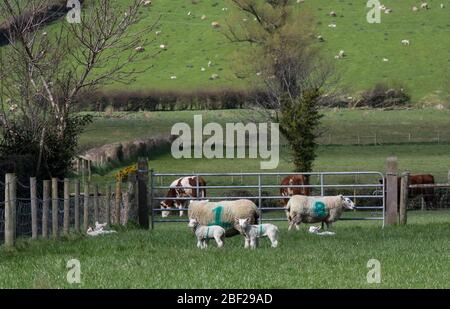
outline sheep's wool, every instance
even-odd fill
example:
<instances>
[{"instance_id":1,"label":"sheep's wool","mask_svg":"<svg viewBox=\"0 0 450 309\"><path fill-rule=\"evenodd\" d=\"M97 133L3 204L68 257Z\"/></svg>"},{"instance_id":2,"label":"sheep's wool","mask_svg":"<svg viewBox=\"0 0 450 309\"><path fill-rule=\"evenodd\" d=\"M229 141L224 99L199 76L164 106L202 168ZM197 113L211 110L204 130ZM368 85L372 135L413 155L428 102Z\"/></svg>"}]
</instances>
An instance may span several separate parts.
<instances>
[{"instance_id":1,"label":"sheep's wool","mask_svg":"<svg viewBox=\"0 0 450 309\"><path fill-rule=\"evenodd\" d=\"M204 225L208 226L217 225L222 227L226 230L234 229L235 218L240 218L242 219L250 217L252 225L259 216L257 207L251 200L235 200L237 201L204 202L200 201L196 202L192 202L189 206L188 214L190 218L196 218L200 225Z\"/></svg>"}]
</instances>

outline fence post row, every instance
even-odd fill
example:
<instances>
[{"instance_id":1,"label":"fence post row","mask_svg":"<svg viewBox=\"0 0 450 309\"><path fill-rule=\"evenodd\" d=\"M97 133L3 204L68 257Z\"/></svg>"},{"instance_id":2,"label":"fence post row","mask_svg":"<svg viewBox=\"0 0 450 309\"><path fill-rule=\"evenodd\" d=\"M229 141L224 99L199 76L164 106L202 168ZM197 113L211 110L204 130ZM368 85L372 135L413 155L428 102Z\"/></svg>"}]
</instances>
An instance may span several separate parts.
<instances>
[{"instance_id":1,"label":"fence post row","mask_svg":"<svg viewBox=\"0 0 450 309\"><path fill-rule=\"evenodd\" d=\"M69 179L65 178L64 181L64 207L63 228L63 232L65 236L68 236L69 232L70 224L70 183Z\"/></svg>"},{"instance_id":2,"label":"fence post row","mask_svg":"<svg viewBox=\"0 0 450 309\"><path fill-rule=\"evenodd\" d=\"M48 238L48 222L50 199L50 180L44 180L43 183L43 203L42 224L42 234L43 238Z\"/></svg>"},{"instance_id":3,"label":"fence post row","mask_svg":"<svg viewBox=\"0 0 450 309\"><path fill-rule=\"evenodd\" d=\"M115 200L114 219L114 223L116 224L120 224L120 204L122 196L121 193L121 181L119 180L116 181L115 194Z\"/></svg>"},{"instance_id":4,"label":"fence post row","mask_svg":"<svg viewBox=\"0 0 450 309\"><path fill-rule=\"evenodd\" d=\"M148 170L148 160L145 158L139 158L138 163L138 171L137 175L138 183L138 216L139 226L144 229L149 229L149 220L148 201L147 192Z\"/></svg>"},{"instance_id":5,"label":"fence post row","mask_svg":"<svg viewBox=\"0 0 450 309\"><path fill-rule=\"evenodd\" d=\"M74 206L74 218L75 216L74 224L74 228L76 233L79 233L80 231L80 181L78 180L75 181Z\"/></svg>"},{"instance_id":6,"label":"fence post row","mask_svg":"<svg viewBox=\"0 0 450 309\"><path fill-rule=\"evenodd\" d=\"M16 237L16 192L16 179L15 174L10 173L5 175L5 247L9 248L14 246Z\"/></svg>"},{"instance_id":7,"label":"fence post row","mask_svg":"<svg viewBox=\"0 0 450 309\"><path fill-rule=\"evenodd\" d=\"M399 215L399 223L404 226L407 222L407 209L408 199L409 179L409 172L406 172L402 174L401 181L400 196Z\"/></svg>"},{"instance_id":8,"label":"fence post row","mask_svg":"<svg viewBox=\"0 0 450 309\"><path fill-rule=\"evenodd\" d=\"M84 193L83 212L83 226L84 232L86 232L89 226L89 199L90 201L89 194L89 184L87 181L84 186Z\"/></svg>"},{"instance_id":9,"label":"fence post row","mask_svg":"<svg viewBox=\"0 0 450 309\"><path fill-rule=\"evenodd\" d=\"M56 178L52 178L52 237L57 239L58 235L58 185L58 179Z\"/></svg>"},{"instance_id":10,"label":"fence post row","mask_svg":"<svg viewBox=\"0 0 450 309\"><path fill-rule=\"evenodd\" d=\"M388 157L387 160L386 186L386 225L392 225L397 223L397 218L398 196L398 177L397 173L398 169L398 162L397 157Z\"/></svg>"},{"instance_id":11,"label":"fence post row","mask_svg":"<svg viewBox=\"0 0 450 309\"><path fill-rule=\"evenodd\" d=\"M30 200L31 206L31 215L32 235L32 239L37 239L38 234L37 217L37 185L36 187L37 181L35 177L31 177L30 180L30 194L31 202Z\"/></svg>"},{"instance_id":12,"label":"fence post row","mask_svg":"<svg viewBox=\"0 0 450 309\"><path fill-rule=\"evenodd\" d=\"M111 194L111 185L109 185L107 186L106 199L105 209L106 217L106 222L109 227L110 223L110 218Z\"/></svg>"}]
</instances>

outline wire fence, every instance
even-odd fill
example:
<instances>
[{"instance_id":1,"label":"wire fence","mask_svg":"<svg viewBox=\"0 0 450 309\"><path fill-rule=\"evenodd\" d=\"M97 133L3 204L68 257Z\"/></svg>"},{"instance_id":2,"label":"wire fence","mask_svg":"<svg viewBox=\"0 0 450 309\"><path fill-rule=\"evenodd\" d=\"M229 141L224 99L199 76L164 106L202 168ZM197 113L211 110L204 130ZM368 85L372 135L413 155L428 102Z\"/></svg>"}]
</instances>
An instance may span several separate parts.
<instances>
[{"instance_id":1,"label":"wire fence","mask_svg":"<svg viewBox=\"0 0 450 309\"><path fill-rule=\"evenodd\" d=\"M66 227L65 220L67 216L69 232L72 233L76 231L76 227L79 226L81 232L86 232L87 227L95 227L96 220L100 223L109 223L125 225L137 216L135 196L133 192L129 192L131 186L123 186L119 192L110 192L108 196L106 187L96 193L91 191L86 199L83 191L78 194L70 193L69 198L59 197L64 194L58 190L58 199L53 199L51 193L44 202L43 196L45 193L37 191L37 198L33 200L36 206L36 220L33 222L32 205L32 199L29 197L23 198L19 197L10 201L16 206L14 220L15 227L13 230L15 234L14 238L23 237L31 237L33 234L33 223L36 223L36 235L49 237L54 236L54 224L57 228L56 236L62 236ZM5 201L0 201L0 244L5 243ZM27 184L16 182L17 187L31 187ZM54 220L54 205L56 205L56 220ZM96 187L96 185L91 184L90 189ZM116 193L121 195L116 199ZM68 209L64 210L67 203ZM87 216L84 215L87 208ZM72 192L74 187L70 187ZM58 181L59 184L64 181ZM0 189L4 190L4 186Z\"/></svg>"}]
</instances>

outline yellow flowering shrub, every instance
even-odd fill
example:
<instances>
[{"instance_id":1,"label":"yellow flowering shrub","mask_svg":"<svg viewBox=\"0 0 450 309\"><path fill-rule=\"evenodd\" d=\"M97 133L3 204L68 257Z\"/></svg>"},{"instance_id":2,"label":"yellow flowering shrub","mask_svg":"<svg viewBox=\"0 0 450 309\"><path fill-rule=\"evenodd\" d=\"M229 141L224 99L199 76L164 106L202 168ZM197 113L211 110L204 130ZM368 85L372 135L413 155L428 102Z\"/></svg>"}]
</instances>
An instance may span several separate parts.
<instances>
[{"instance_id":1,"label":"yellow flowering shrub","mask_svg":"<svg viewBox=\"0 0 450 309\"><path fill-rule=\"evenodd\" d=\"M128 166L122 169L117 173L116 172L115 179L118 181L123 181L128 179L128 175L133 173L137 173L137 164L132 164L134 165Z\"/></svg>"}]
</instances>

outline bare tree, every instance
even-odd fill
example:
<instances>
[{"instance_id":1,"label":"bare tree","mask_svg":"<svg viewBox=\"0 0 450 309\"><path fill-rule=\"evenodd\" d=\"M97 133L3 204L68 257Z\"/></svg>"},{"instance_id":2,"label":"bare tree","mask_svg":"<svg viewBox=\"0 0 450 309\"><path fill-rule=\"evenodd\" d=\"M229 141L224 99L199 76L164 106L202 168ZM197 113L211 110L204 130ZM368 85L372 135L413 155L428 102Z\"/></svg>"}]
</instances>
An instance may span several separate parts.
<instances>
[{"instance_id":1,"label":"bare tree","mask_svg":"<svg viewBox=\"0 0 450 309\"><path fill-rule=\"evenodd\" d=\"M314 22L310 13L297 9L289 0L232 0L239 12L228 20L228 30L226 34L230 41L237 43L248 43L251 50L248 57L244 57L242 70L250 70L249 76L257 75L255 88L263 90L266 94L263 99L257 100L258 111L270 119L280 123L280 131L290 144L296 171L303 172L311 171L317 147L316 140L320 135L319 126L321 115L319 107L331 95L324 96L324 90L330 83L330 78L334 72L333 67L321 57L315 34Z\"/></svg>"},{"instance_id":2,"label":"bare tree","mask_svg":"<svg viewBox=\"0 0 450 309\"><path fill-rule=\"evenodd\" d=\"M0 69L1 87L0 97L1 101L0 120L3 136L0 147L2 154L22 154L32 155L36 160L36 174L44 173L48 176L60 176L65 174L76 149L78 136L89 118L75 115L73 111L82 93L91 93L101 86L111 82L130 83L138 73L148 70L151 66L143 67L138 70L128 65L154 57L157 53L149 54L143 51L148 42L141 39L158 23L158 18L148 27L137 25L141 20L140 12L142 0L133 0L128 7L124 8L108 0L100 0L90 4L88 8L82 11L80 23L63 22L44 29L48 21L54 17L44 12L53 1L49 0L4 0L0 5L0 18L7 22L9 45L1 49Z\"/></svg>"}]
</instances>

